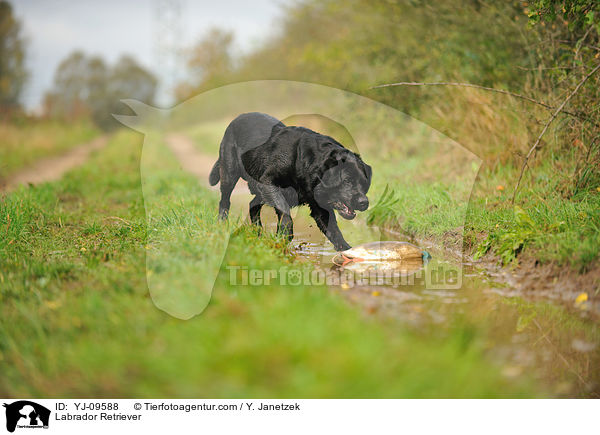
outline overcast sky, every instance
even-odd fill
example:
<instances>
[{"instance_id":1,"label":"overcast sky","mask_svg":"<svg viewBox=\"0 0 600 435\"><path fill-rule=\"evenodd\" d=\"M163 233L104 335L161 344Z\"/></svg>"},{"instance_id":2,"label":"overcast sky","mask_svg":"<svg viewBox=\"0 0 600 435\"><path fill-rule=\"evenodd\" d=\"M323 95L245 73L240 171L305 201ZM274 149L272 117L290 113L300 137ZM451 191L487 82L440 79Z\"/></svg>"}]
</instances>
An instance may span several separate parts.
<instances>
[{"instance_id":1,"label":"overcast sky","mask_svg":"<svg viewBox=\"0 0 600 435\"><path fill-rule=\"evenodd\" d=\"M44 93L51 86L55 69L59 62L75 49L80 49L87 53L100 55L109 62L113 62L122 54L131 54L142 64L160 74L164 73L158 64L156 35L161 23L157 15L158 4L167 0L12 0L16 15L22 21L27 41L27 66L31 75L22 99L28 109L35 109L40 103ZM281 15L282 6L292 0L209 0L169 0L181 3L182 12L180 24L181 46L189 46L210 27L217 26L234 31L237 45L244 53L255 47L276 30L276 18Z\"/></svg>"}]
</instances>

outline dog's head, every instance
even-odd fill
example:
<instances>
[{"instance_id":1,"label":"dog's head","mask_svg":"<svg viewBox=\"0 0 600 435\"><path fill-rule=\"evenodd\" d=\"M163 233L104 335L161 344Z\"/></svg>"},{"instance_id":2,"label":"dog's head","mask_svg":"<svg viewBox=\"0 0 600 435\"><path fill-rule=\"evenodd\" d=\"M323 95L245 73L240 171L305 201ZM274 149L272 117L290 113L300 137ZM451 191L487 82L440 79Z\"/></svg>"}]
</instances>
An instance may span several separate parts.
<instances>
[{"instance_id":1,"label":"dog's head","mask_svg":"<svg viewBox=\"0 0 600 435\"><path fill-rule=\"evenodd\" d=\"M317 184L314 189L315 200L323 208L337 210L343 218L350 220L356 216L356 211L365 211L370 204L366 195L371 183L372 168L363 162L359 155L343 148L335 148L329 154L317 176Z\"/></svg>"}]
</instances>

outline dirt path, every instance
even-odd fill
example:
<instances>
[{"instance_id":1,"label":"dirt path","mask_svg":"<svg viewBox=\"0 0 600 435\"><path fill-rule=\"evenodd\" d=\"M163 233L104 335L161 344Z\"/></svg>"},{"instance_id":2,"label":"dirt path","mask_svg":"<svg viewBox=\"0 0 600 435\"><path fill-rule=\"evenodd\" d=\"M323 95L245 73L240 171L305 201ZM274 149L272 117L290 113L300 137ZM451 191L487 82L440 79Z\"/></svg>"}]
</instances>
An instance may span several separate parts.
<instances>
[{"instance_id":1,"label":"dirt path","mask_svg":"<svg viewBox=\"0 0 600 435\"><path fill-rule=\"evenodd\" d=\"M66 172L83 164L87 160L91 153L100 149L107 143L107 136L101 136L88 143L76 147L64 154L57 156L43 159L37 162L33 165L7 178L0 187L0 192L10 192L20 185L33 184L33 185L60 179Z\"/></svg>"},{"instance_id":2,"label":"dirt path","mask_svg":"<svg viewBox=\"0 0 600 435\"><path fill-rule=\"evenodd\" d=\"M209 175L216 160L215 157L206 155L200 152L189 137L181 134L169 134L166 139L167 144L175 155L183 170L197 177L202 184L214 190L218 190L218 186L209 186L208 181ZM244 180L240 179L237 183L232 195L250 195L247 184Z\"/></svg>"}]
</instances>

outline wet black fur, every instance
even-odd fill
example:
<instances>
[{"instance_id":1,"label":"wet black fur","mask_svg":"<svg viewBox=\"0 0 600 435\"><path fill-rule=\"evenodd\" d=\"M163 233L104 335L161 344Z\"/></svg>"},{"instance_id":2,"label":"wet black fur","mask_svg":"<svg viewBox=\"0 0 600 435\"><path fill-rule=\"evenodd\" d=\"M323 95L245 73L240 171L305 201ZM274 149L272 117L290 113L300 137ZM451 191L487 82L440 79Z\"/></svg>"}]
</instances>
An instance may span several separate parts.
<instances>
[{"instance_id":1,"label":"wet black fur","mask_svg":"<svg viewBox=\"0 0 600 435\"><path fill-rule=\"evenodd\" d=\"M220 181L221 199L218 212L221 218L226 219L230 205L230 195L240 177L247 181L251 192L256 196L250 203L250 215L252 222L260 226L260 210L264 204L274 207L278 217L278 231L286 233L291 241L293 235L293 224L290 214L290 208L300 205L308 205L318 226L338 251L350 248L339 230L334 210L347 220L355 217L354 210L365 211L368 207L367 193L371 182L371 167L362 161L359 155L345 148L332 138L302 127L286 126L277 119L262 113L246 113L237 117L227 128L220 146L220 155L211 172L209 181L212 186Z\"/></svg>"}]
</instances>

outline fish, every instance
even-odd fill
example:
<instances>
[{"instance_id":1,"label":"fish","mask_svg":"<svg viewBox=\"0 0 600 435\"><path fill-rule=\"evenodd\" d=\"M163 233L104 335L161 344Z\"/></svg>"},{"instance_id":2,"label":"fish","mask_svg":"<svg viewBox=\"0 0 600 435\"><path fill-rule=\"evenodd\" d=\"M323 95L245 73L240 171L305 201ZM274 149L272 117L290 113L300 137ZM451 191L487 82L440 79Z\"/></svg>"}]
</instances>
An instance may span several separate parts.
<instances>
[{"instance_id":1,"label":"fish","mask_svg":"<svg viewBox=\"0 0 600 435\"><path fill-rule=\"evenodd\" d=\"M338 253L332 260L334 264L341 266L345 266L350 263L363 262L375 263L378 262L414 262L418 260L424 263L431 259L431 255L417 246L407 242L391 241L377 241L360 245Z\"/></svg>"},{"instance_id":2,"label":"fish","mask_svg":"<svg viewBox=\"0 0 600 435\"><path fill-rule=\"evenodd\" d=\"M414 259L387 261L349 261L342 265L334 265L334 268L357 273L364 275L373 275L396 277L408 276L423 268L425 264L421 258L412 258Z\"/></svg>"}]
</instances>

